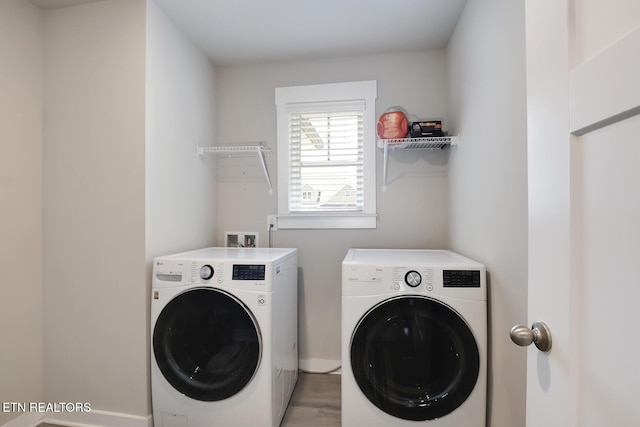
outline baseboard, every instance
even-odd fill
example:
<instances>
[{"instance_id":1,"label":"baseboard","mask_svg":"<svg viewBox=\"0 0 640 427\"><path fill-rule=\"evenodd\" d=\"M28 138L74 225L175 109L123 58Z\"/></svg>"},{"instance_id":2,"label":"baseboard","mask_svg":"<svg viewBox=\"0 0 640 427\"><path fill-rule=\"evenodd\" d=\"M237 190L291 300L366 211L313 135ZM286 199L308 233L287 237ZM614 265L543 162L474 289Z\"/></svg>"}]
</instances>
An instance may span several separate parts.
<instances>
[{"instance_id":1,"label":"baseboard","mask_svg":"<svg viewBox=\"0 0 640 427\"><path fill-rule=\"evenodd\" d=\"M341 360L327 359L323 359L311 358L309 359L299 359L299 369L301 372L312 373L341 374Z\"/></svg>"},{"instance_id":2,"label":"baseboard","mask_svg":"<svg viewBox=\"0 0 640 427\"><path fill-rule=\"evenodd\" d=\"M43 413L31 412L26 412L6 423L1 426L3 427L35 427L42 423L43 417Z\"/></svg>"},{"instance_id":3,"label":"baseboard","mask_svg":"<svg viewBox=\"0 0 640 427\"><path fill-rule=\"evenodd\" d=\"M112 427L153 427L152 419L151 415L145 417L119 413L110 412L92 409L91 411L85 412L49 413L44 414L43 422L62 426L73 427L87 427L91 426Z\"/></svg>"}]
</instances>

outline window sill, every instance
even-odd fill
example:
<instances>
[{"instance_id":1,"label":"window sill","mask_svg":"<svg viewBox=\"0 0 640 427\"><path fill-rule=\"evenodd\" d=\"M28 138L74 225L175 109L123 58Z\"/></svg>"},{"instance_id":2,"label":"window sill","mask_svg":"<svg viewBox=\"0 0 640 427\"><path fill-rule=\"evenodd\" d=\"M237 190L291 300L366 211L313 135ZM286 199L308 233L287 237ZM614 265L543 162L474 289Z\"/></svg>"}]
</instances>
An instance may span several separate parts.
<instances>
[{"instance_id":1,"label":"window sill","mask_svg":"<svg viewBox=\"0 0 640 427\"><path fill-rule=\"evenodd\" d=\"M377 214L338 214L332 213L330 214L296 214L278 215L277 218L278 229L375 229L377 225Z\"/></svg>"}]
</instances>

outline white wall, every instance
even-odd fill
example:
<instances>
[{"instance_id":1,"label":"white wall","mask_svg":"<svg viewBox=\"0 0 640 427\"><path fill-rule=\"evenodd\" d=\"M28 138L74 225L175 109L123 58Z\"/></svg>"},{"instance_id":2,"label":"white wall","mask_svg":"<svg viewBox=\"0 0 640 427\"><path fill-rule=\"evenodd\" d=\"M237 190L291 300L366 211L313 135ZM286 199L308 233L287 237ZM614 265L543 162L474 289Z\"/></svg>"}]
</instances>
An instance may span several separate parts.
<instances>
[{"instance_id":1,"label":"white wall","mask_svg":"<svg viewBox=\"0 0 640 427\"><path fill-rule=\"evenodd\" d=\"M112 0L81 6L46 12L46 67L45 184L44 195L45 219L45 396L47 401L90 402L93 413L112 412L144 425L151 411L149 379L149 299L151 262L154 256L212 245L215 231L215 180L212 160L197 158L195 145L212 145L214 137L214 69L151 1ZM56 415L63 422L75 422L73 415Z\"/></svg>"},{"instance_id":2,"label":"white wall","mask_svg":"<svg viewBox=\"0 0 640 427\"><path fill-rule=\"evenodd\" d=\"M210 157L197 157L196 145L213 146L215 137L215 69L201 52L181 33L152 0L147 0L146 105L146 233L147 289L150 296L152 262L154 257L214 245L216 225L216 193L214 159ZM149 349L144 374L148 371L151 354ZM146 313L149 320L150 303L146 303ZM151 413L150 388L147 395ZM151 343L149 335L144 343Z\"/></svg>"},{"instance_id":3,"label":"white wall","mask_svg":"<svg viewBox=\"0 0 640 427\"><path fill-rule=\"evenodd\" d=\"M148 350L146 301L148 297L145 269L145 33L146 8L144 0L110 0L90 4L47 11L45 15L45 100L43 191L44 219L44 308L45 400L51 402L90 402L93 412L106 411L140 417L149 415L147 358ZM65 423L73 421L73 414L47 414Z\"/></svg>"},{"instance_id":4,"label":"white wall","mask_svg":"<svg viewBox=\"0 0 640 427\"><path fill-rule=\"evenodd\" d=\"M268 246L266 215L277 213L275 100L274 91L275 87L363 80L378 80L377 116L391 106L399 105L421 118L446 118L447 108L445 55L443 51L429 51L235 67L217 69L218 144L264 141L275 153L267 158L275 195L268 194L261 167L256 159L218 159L218 244L224 244L224 231L260 231L260 246ZM340 365L341 301L341 262L349 247L440 248L448 245L447 150L434 152L394 153L389 164L388 192L381 192L382 152L377 150L378 226L376 230L285 230L274 232L274 246L299 248L299 313L300 317L299 350L302 368L316 370L329 369Z\"/></svg>"},{"instance_id":5,"label":"white wall","mask_svg":"<svg viewBox=\"0 0 640 427\"><path fill-rule=\"evenodd\" d=\"M0 402L41 401L43 396L42 293L42 114L43 48L41 11L24 0L1 0L0 5L0 96L0 191L2 201L0 211L0 268L2 272L0 306L0 324L2 328L0 359ZM0 426L21 414L14 412L0 412Z\"/></svg>"},{"instance_id":6,"label":"white wall","mask_svg":"<svg viewBox=\"0 0 640 427\"><path fill-rule=\"evenodd\" d=\"M156 256L213 245L215 237L215 214L216 192L214 166L214 159L210 157L200 157L196 155L196 145L209 146L214 144L215 134L215 70L205 56L181 33L152 0L147 0L146 129L146 247L147 261L151 261Z\"/></svg>"},{"instance_id":7,"label":"white wall","mask_svg":"<svg viewBox=\"0 0 640 427\"><path fill-rule=\"evenodd\" d=\"M215 237L215 178L212 158L197 158L195 145L213 145L215 128L214 91L215 70L202 54L196 50L151 1L112 0L43 12L24 0L0 1L0 54L6 67L0 79L0 126L3 150L0 186L7 209L1 210L3 294L11 297L0 299L0 321L5 325L0 358L0 402L89 402L93 410L88 418L75 414L43 414L47 422L74 423L130 423L148 425L150 411L148 309L151 261L155 255L212 245ZM0 426L21 414L1 412ZM25 425L38 420L29 417L15 425Z\"/></svg>"},{"instance_id":8,"label":"white wall","mask_svg":"<svg viewBox=\"0 0 640 427\"><path fill-rule=\"evenodd\" d=\"M467 3L447 50L452 128L460 134L460 146L452 150L449 176L451 248L486 264L489 278L490 346L490 393L489 412L490 426L525 426L526 351L510 342L509 331L514 324L527 322L527 195L525 52L524 31L524 3L507 0L480 0Z\"/></svg>"}]
</instances>

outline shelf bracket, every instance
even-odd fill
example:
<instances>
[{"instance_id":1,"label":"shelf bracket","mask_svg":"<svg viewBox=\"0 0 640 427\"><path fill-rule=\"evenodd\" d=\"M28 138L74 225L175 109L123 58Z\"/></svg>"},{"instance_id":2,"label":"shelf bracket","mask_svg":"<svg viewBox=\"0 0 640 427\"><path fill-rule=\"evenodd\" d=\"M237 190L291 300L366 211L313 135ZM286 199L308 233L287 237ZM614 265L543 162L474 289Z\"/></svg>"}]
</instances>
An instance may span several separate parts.
<instances>
[{"instance_id":1,"label":"shelf bracket","mask_svg":"<svg viewBox=\"0 0 640 427\"><path fill-rule=\"evenodd\" d=\"M273 193L272 185L267 166L265 158L265 154L264 150L259 150L258 153L259 158L260 158L263 169L268 187L269 194L272 195Z\"/></svg>"},{"instance_id":2,"label":"shelf bracket","mask_svg":"<svg viewBox=\"0 0 640 427\"><path fill-rule=\"evenodd\" d=\"M383 178L382 191L387 192L388 163L389 151L404 150L431 150L442 149L448 146L458 145L458 136L443 136L441 137L431 137L409 138L378 140L378 148L383 149Z\"/></svg>"},{"instance_id":3,"label":"shelf bracket","mask_svg":"<svg viewBox=\"0 0 640 427\"><path fill-rule=\"evenodd\" d=\"M387 184L388 162L388 158L389 144L384 143L383 154L383 177L382 192L386 192L387 188Z\"/></svg>"}]
</instances>

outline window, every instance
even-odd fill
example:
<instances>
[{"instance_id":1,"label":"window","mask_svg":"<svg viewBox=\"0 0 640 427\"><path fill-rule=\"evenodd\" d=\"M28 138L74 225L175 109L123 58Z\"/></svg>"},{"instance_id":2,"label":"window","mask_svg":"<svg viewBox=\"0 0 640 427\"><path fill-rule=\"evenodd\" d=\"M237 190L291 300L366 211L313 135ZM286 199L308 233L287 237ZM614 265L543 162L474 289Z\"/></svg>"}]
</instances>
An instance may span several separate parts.
<instances>
[{"instance_id":1,"label":"window","mask_svg":"<svg viewBox=\"0 0 640 427\"><path fill-rule=\"evenodd\" d=\"M375 149L375 113L376 81L359 82L276 88L278 172L278 228L376 228Z\"/></svg>"}]
</instances>

